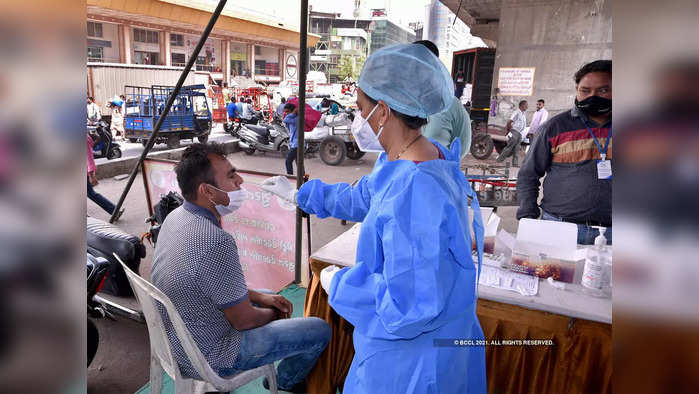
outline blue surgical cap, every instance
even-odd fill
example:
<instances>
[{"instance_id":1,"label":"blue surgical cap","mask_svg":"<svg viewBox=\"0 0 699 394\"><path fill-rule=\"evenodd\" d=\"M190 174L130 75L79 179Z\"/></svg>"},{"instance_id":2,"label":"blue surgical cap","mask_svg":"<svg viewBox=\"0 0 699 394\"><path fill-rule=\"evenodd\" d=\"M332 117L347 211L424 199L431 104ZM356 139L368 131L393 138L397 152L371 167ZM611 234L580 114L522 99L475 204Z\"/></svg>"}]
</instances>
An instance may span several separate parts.
<instances>
[{"instance_id":1,"label":"blue surgical cap","mask_svg":"<svg viewBox=\"0 0 699 394\"><path fill-rule=\"evenodd\" d=\"M360 75L358 85L364 93L374 100L382 100L392 109L409 116L414 116L422 118L444 111L451 105L454 97L454 88L452 78L443 63L423 45L415 44L399 44L382 48L369 56L364 65Z\"/></svg>"}]
</instances>

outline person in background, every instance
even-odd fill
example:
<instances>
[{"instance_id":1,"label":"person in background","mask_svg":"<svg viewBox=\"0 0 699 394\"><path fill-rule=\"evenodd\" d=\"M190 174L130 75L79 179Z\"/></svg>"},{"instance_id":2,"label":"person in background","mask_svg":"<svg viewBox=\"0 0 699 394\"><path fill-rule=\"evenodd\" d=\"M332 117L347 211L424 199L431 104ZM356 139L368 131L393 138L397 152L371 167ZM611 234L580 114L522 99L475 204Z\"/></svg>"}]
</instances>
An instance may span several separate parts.
<instances>
[{"instance_id":1,"label":"person in background","mask_svg":"<svg viewBox=\"0 0 699 394\"><path fill-rule=\"evenodd\" d=\"M126 115L126 107L127 103L126 100L126 96L122 94L118 97L122 100L122 106L121 104L122 111L122 113L125 117Z\"/></svg>"},{"instance_id":2,"label":"person in background","mask_svg":"<svg viewBox=\"0 0 699 394\"><path fill-rule=\"evenodd\" d=\"M553 117L541 126L518 174L517 189L519 204L516 218L537 218L578 224L578 244L590 245L599 234L599 230L590 226L601 226L606 228L605 237L610 245L612 238L612 60L597 60L583 66L574 76L576 91L574 107ZM541 210L537 203L540 189L540 179L544 178Z\"/></svg>"},{"instance_id":3,"label":"person in background","mask_svg":"<svg viewBox=\"0 0 699 394\"><path fill-rule=\"evenodd\" d=\"M466 83L464 75L462 71L463 70L458 70L456 75L455 78L455 97L460 100L461 96L463 95L463 91Z\"/></svg>"},{"instance_id":4,"label":"person in background","mask_svg":"<svg viewBox=\"0 0 699 394\"><path fill-rule=\"evenodd\" d=\"M538 99L536 106L536 112L534 113L527 137L530 138L530 142L532 142L540 126L544 124L547 120L549 115L547 110L544 108L545 104L544 99Z\"/></svg>"},{"instance_id":5,"label":"person in background","mask_svg":"<svg viewBox=\"0 0 699 394\"><path fill-rule=\"evenodd\" d=\"M303 211L321 218L331 217L363 223L357 241L355 265L341 269L332 265L322 271L319 280L334 311L353 326L354 355L342 392L346 394L373 393L430 393L453 394L486 392L485 347L478 344L484 337L476 312L477 268L472 255L471 227L474 231L480 264L483 244L483 222L476 196L460 168L460 146L456 141L451 150L424 137L420 131L430 115L447 110L454 98L452 78L443 63L422 45L400 44L383 47L369 56L360 74L357 92L357 107L351 131L361 151L380 153L371 174L364 176L353 186L347 183L327 184L317 178L305 183L298 191L285 176L269 178L260 187L295 204ZM469 338L476 346L453 347L454 338ZM474 213L469 216L469 202Z\"/></svg>"},{"instance_id":6,"label":"person in background","mask_svg":"<svg viewBox=\"0 0 699 394\"><path fill-rule=\"evenodd\" d=\"M497 116L498 104L498 96L500 92L499 88L495 88L493 94L490 105L489 112L489 116L491 117L495 117Z\"/></svg>"},{"instance_id":7,"label":"person in background","mask_svg":"<svg viewBox=\"0 0 699 394\"><path fill-rule=\"evenodd\" d=\"M101 207L106 212L111 215L113 214L116 208L112 202L102 195L94 190L94 187L99 183L96 174L96 165L94 159L93 147L94 143L88 132L87 137L87 197ZM121 208L115 218L115 222L121 217L125 210L125 208Z\"/></svg>"},{"instance_id":8,"label":"person in background","mask_svg":"<svg viewBox=\"0 0 699 394\"><path fill-rule=\"evenodd\" d=\"M250 99L243 99L242 108L242 115L241 117L247 120L249 120L252 116L252 107L250 103Z\"/></svg>"},{"instance_id":9,"label":"person in background","mask_svg":"<svg viewBox=\"0 0 699 394\"><path fill-rule=\"evenodd\" d=\"M228 83L224 82L223 85L222 94L224 98L224 102L227 102L231 100L230 94L230 90L228 87Z\"/></svg>"},{"instance_id":10,"label":"person in background","mask_svg":"<svg viewBox=\"0 0 699 394\"><path fill-rule=\"evenodd\" d=\"M110 125L110 131L115 137L119 137L123 139L124 135L124 120L123 105L123 101L117 97L115 97L108 103L108 107L112 109L112 113Z\"/></svg>"},{"instance_id":11,"label":"person in background","mask_svg":"<svg viewBox=\"0 0 699 394\"><path fill-rule=\"evenodd\" d=\"M283 117L284 115L284 110L286 103L286 99L283 97L281 97L281 102L277 107L276 111L278 115Z\"/></svg>"},{"instance_id":12,"label":"person in background","mask_svg":"<svg viewBox=\"0 0 699 394\"><path fill-rule=\"evenodd\" d=\"M228 122L233 122L235 119L239 117L238 107L237 106L235 97L231 97L231 100L227 105Z\"/></svg>"},{"instance_id":13,"label":"person in background","mask_svg":"<svg viewBox=\"0 0 699 394\"><path fill-rule=\"evenodd\" d=\"M88 122L92 124L96 124L101 118L101 112L99 106L94 102L94 98L88 95L87 100L87 118Z\"/></svg>"},{"instance_id":14,"label":"person in background","mask_svg":"<svg viewBox=\"0 0 699 394\"><path fill-rule=\"evenodd\" d=\"M471 143L471 123L469 114L461 103L460 99L455 96L447 110L443 112L428 116L428 122L422 129L422 134L427 137L433 139L446 147L450 147L453 141L458 138L460 139L461 149L461 158L465 157L469 151ZM439 51L436 45L432 42L428 40L420 40L413 43L422 45L429 49L439 59Z\"/></svg>"},{"instance_id":15,"label":"person in background","mask_svg":"<svg viewBox=\"0 0 699 394\"><path fill-rule=\"evenodd\" d=\"M497 162L501 162L511 156L513 157L512 162L513 166L517 166L519 150L525 128L526 128L526 111L528 107L528 104L526 100L521 100L518 105L518 109L514 111L510 119L507 123L506 128L509 138L507 144L496 160Z\"/></svg>"},{"instance_id":16,"label":"person in background","mask_svg":"<svg viewBox=\"0 0 699 394\"><path fill-rule=\"evenodd\" d=\"M298 139L298 119L296 106L290 103L287 103L284 108L284 116L283 121L290 133L289 142L289 151L286 157L286 166L287 174L293 175L293 162L297 159Z\"/></svg>"},{"instance_id":17,"label":"person in background","mask_svg":"<svg viewBox=\"0 0 699 394\"><path fill-rule=\"evenodd\" d=\"M236 103L237 110L238 114L238 117L242 118L244 110L244 98L240 97L239 97Z\"/></svg>"},{"instance_id":18,"label":"person in background","mask_svg":"<svg viewBox=\"0 0 699 394\"><path fill-rule=\"evenodd\" d=\"M329 342L331 332L327 322L315 317L291 318L294 305L284 297L270 292L248 289L234 237L222 228L222 218L238 210L247 198L247 192L241 188L243 180L226 157L222 146L216 143L206 144L196 143L187 147L175 169L178 185L186 201L168 215L161 227L154 253L151 278L154 285L170 298L191 335L212 369L221 376L228 376L281 360L277 367L279 389L296 393L305 392L304 380ZM184 376L197 378L198 374L183 350L166 310L159 308L177 365Z\"/></svg>"}]
</instances>

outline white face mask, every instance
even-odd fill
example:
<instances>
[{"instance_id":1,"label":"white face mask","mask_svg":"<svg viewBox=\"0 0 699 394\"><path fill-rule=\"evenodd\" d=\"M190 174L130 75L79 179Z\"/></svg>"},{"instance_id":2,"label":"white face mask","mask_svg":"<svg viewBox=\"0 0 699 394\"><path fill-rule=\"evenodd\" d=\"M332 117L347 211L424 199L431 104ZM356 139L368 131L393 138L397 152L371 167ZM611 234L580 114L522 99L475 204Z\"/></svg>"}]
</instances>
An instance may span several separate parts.
<instances>
[{"instance_id":1,"label":"white face mask","mask_svg":"<svg viewBox=\"0 0 699 394\"><path fill-rule=\"evenodd\" d=\"M376 135L368 122L369 119L378 107L378 102L365 120L359 110L355 111L355 117L351 127L351 131L360 150L364 152L384 152L384 149L380 143L379 138L384 128L383 125Z\"/></svg>"},{"instance_id":2,"label":"white face mask","mask_svg":"<svg viewBox=\"0 0 699 394\"><path fill-rule=\"evenodd\" d=\"M246 191L242 189L237 190L228 192L222 190L215 187L213 188L227 194L229 198L229 205L223 205L217 204L211 200L211 202L215 204L216 209L221 216L225 216L232 213L241 207L246 197Z\"/></svg>"}]
</instances>

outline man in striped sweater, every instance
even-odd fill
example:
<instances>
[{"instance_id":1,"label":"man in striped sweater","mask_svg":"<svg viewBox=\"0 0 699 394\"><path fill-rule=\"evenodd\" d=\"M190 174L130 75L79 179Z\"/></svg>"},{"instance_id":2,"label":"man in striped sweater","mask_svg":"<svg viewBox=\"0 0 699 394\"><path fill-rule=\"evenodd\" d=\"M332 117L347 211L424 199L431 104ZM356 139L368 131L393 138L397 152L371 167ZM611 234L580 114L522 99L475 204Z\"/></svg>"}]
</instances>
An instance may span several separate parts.
<instances>
[{"instance_id":1,"label":"man in striped sweater","mask_svg":"<svg viewBox=\"0 0 699 394\"><path fill-rule=\"evenodd\" d=\"M612 180L612 111L612 60L598 60L585 65L575 73L576 95L574 108L559 114L541 126L518 174L517 189L520 206L517 212L517 218L537 218L570 222L578 225L578 244L592 244L599 231L591 226L603 226L607 228L605 236L611 244ZM540 207L537 203L541 179L544 175L543 196Z\"/></svg>"}]
</instances>

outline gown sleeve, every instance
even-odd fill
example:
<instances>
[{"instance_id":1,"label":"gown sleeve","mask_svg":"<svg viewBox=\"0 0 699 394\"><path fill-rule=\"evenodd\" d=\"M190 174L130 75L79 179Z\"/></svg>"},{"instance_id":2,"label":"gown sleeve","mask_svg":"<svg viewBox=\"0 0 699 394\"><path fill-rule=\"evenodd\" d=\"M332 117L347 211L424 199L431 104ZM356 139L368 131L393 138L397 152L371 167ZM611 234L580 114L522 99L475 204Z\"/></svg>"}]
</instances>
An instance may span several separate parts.
<instances>
[{"instance_id":1,"label":"gown sleeve","mask_svg":"<svg viewBox=\"0 0 699 394\"><path fill-rule=\"evenodd\" d=\"M371 337L389 339L409 339L437 328L466 311L473 302L474 286L467 283L475 278L472 260L460 253L454 254L454 239L463 240L462 236L452 232L462 232L460 223L463 219L448 196L432 177L417 175L401 190L389 192L390 196L383 200L376 226L376 252L367 254L358 252L358 260L353 268L340 270L334 277L328 292L330 304L336 312L351 323L363 334ZM370 238L360 240L359 248L372 247ZM368 255L374 255L377 261L367 262L359 259Z\"/></svg>"},{"instance_id":2,"label":"gown sleeve","mask_svg":"<svg viewBox=\"0 0 699 394\"><path fill-rule=\"evenodd\" d=\"M314 179L307 182L299 189L297 196L297 203L302 210L310 214L314 214L320 218L324 218L331 216L340 219L358 222L362 222L369 209L371 197L367 184L367 176L361 178L357 185L353 187L347 183L327 184L318 179Z\"/></svg>"}]
</instances>

